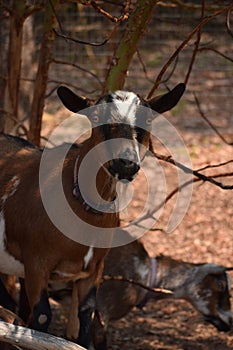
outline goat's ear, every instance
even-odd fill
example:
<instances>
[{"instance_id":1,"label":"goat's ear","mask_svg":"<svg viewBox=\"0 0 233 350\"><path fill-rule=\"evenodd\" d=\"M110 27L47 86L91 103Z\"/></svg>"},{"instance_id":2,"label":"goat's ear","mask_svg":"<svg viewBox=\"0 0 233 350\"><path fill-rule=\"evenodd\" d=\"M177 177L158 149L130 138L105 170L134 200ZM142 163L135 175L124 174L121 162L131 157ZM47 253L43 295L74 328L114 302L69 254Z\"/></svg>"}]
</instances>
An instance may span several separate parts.
<instances>
[{"instance_id":1,"label":"goat's ear","mask_svg":"<svg viewBox=\"0 0 233 350\"><path fill-rule=\"evenodd\" d=\"M75 113L90 106L89 100L85 98L81 97L77 95L72 91L68 88L64 86L60 86L57 90L57 93L60 99L66 108Z\"/></svg>"},{"instance_id":2,"label":"goat's ear","mask_svg":"<svg viewBox=\"0 0 233 350\"><path fill-rule=\"evenodd\" d=\"M227 269L223 266L214 264L207 264L209 263L201 265L201 269L204 276L208 275L209 274L214 275L218 275L223 274L226 270Z\"/></svg>"},{"instance_id":3,"label":"goat's ear","mask_svg":"<svg viewBox=\"0 0 233 350\"><path fill-rule=\"evenodd\" d=\"M158 96L146 102L150 103L149 104L152 110L156 111L158 113L163 113L173 108L179 101L183 94L185 90L185 85L184 83L180 83L173 89L167 93L163 95Z\"/></svg>"}]
</instances>

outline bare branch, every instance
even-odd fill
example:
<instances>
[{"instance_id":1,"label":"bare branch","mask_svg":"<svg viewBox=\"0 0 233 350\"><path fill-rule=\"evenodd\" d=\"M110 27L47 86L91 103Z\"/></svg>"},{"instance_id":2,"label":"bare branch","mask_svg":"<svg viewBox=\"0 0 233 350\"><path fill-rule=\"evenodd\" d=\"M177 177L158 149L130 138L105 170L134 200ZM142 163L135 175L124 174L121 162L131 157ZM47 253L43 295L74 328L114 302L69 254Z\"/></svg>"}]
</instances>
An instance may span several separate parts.
<instances>
[{"instance_id":1,"label":"bare branch","mask_svg":"<svg viewBox=\"0 0 233 350\"><path fill-rule=\"evenodd\" d=\"M209 182L221 188L222 189L228 190L232 190L233 189L233 185L225 185L218 181L214 180L214 177L220 177L220 175L208 176L205 175L189 168L186 166L176 161L170 156L165 156L157 153L153 151L153 153L157 159L167 162L183 170L185 173L192 174L196 177L205 182ZM227 176L232 176L233 174L233 173L231 173Z\"/></svg>"},{"instance_id":2,"label":"bare branch","mask_svg":"<svg viewBox=\"0 0 233 350\"><path fill-rule=\"evenodd\" d=\"M138 58L141 65L146 79L151 83L153 83L153 80L148 77L147 69L145 63L144 63L140 53L138 49L137 48L136 53Z\"/></svg>"},{"instance_id":3,"label":"bare branch","mask_svg":"<svg viewBox=\"0 0 233 350\"><path fill-rule=\"evenodd\" d=\"M208 51L212 51L224 58L230 61L231 62L233 62L233 59L230 57L222 53L218 50L213 48L203 47L202 48L198 48L199 53L200 52L210 50Z\"/></svg>"},{"instance_id":4,"label":"bare branch","mask_svg":"<svg viewBox=\"0 0 233 350\"><path fill-rule=\"evenodd\" d=\"M181 51L187 44L191 39L203 26L214 18L218 16L231 9L232 9L233 5L232 3L231 5L217 11L205 18L191 31L187 37L179 46L171 56L165 64L162 69L158 75L154 84L147 97L147 99L150 99L153 95L155 91L158 87L161 82L162 78L164 74L167 70L168 68Z\"/></svg>"},{"instance_id":5,"label":"bare branch","mask_svg":"<svg viewBox=\"0 0 233 350\"><path fill-rule=\"evenodd\" d=\"M200 177L196 177L196 178L189 180L181 185L176 187L176 188L169 193L164 201L163 201L152 210L147 212L143 216L138 219L134 220L134 225L138 226L139 227L145 227L141 225L140 226L140 222L145 220L146 219L154 217L153 215L165 205L170 199L184 188L193 183L194 182L198 182L204 180ZM231 177L233 176L233 172L230 172L228 173L214 174L208 177L208 178L212 180L215 178L222 177L226 177L230 176ZM126 225L123 227L127 228L130 224ZM233 187L232 185L230 189L233 189ZM162 231L161 229L158 230ZM220 186L219 186L219 187L223 188Z\"/></svg>"},{"instance_id":6,"label":"bare branch","mask_svg":"<svg viewBox=\"0 0 233 350\"><path fill-rule=\"evenodd\" d=\"M89 70L83 67L82 67L79 65L72 63L65 62L60 60L54 59L52 59L51 62L57 64L70 66L80 70L90 75L97 80L98 84L99 83L101 87L103 87L103 83L101 81L98 76Z\"/></svg>"},{"instance_id":7,"label":"bare branch","mask_svg":"<svg viewBox=\"0 0 233 350\"><path fill-rule=\"evenodd\" d=\"M210 165L207 165L201 168L197 169L197 171L201 171L212 168L215 168L227 165L228 164L233 163L233 160L230 160L222 163Z\"/></svg>"},{"instance_id":8,"label":"bare branch","mask_svg":"<svg viewBox=\"0 0 233 350\"><path fill-rule=\"evenodd\" d=\"M197 38L194 44L194 48L193 52L189 66L188 73L187 71L186 77L184 82L186 86L187 85L190 75L192 71L193 65L195 61L195 60L198 50L201 39L201 27L200 27L197 32ZM205 0L202 0L201 15L200 19L202 23L204 16L205 4Z\"/></svg>"},{"instance_id":9,"label":"bare branch","mask_svg":"<svg viewBox=\"0 0 233 350\"><path fill-rule=\"evenodd\" d=\"M195 93L194 94L195 102L196 102L200 115L208 124L211 128L219 137L225 144L232 146L233 144L233 142L228 142L221 134L217 129L209 120L205 115L201 108L199 101Z\"/></svg>"},{"instance_id":10,"label":"bare branch","mask_svg":"<svg viewBox=\"0 0 233 350\"><path fill-rule=\"evenodd\" d=\"M108 41L108 39L105 39L103 42L99 43L94 43L88 42L78 39L76 39L67 35L60 33L58 33L54 28L53 30L56 35L57 36L63 38L63 39L71 41L77 43L85 45L96 46L101 46L105 45Z\"/></svg>"},{"instance_id":11,"label":"bare branch","mask_svg":"<svg viewBox=\"0 0 233 350\"><path fill-rule=\"evenodd\" d=\"M111 21L115 23L121 22L128 19L129 15L129 11L131 2L130 0L127 0L125 5L124 12L120 17L113 16L106 11L99 7L95 1L87 1L86 5L91 5L96 11L102 15L103 15Z\"/></svg>"},{"instance_id":12,"label":"bare branch","mask_svg":"<svg viewBox=\"0 0 233 350\"><path fill-rule=\"evenodd\" d=\"M149 287L139 282L132 279L124 278L124 277L120 275L118 276L114 276L104 275L102 278L103 281L114 281L127 282L127 283L139 286L144 289L148 290L149 291L160 295L161 294L173 294L173 292L169 290L161 288L155 288Z\"/></svg>"},{"instance_id":13,"label":"bare branch","mask_svg":"<svg viewBox=\"0 0 233 350\"><path fill-rule=\"evenodd\" d=\"M69 82L62 81L58 80L49 80L48 83L55 83L57 85L66 85L71 87L75 89L77 89L77 86ZM92 94L96 92L96 89L90 90L89 91L85 89L79 87L78 90L81 91L85 94ZM46 97L50 95L56 90L57 86L56 87L52 89L53 90L49 92L46 96Z\"/></svg>"},{"instance_id":14,"label":"bare branch","mask_svg":"<svg viewBox=\"0 0 233 350\"><path fill-rule=\"evenodd\" d=\"M37 331L24 327L11 324L6 322L0 321L0 341L1 341L28 349L41 350L47 349L48 350L58 350L62 349L71 350L86 350L82 347L74 343L58 337Z\"/></svg>"}]
</instances>

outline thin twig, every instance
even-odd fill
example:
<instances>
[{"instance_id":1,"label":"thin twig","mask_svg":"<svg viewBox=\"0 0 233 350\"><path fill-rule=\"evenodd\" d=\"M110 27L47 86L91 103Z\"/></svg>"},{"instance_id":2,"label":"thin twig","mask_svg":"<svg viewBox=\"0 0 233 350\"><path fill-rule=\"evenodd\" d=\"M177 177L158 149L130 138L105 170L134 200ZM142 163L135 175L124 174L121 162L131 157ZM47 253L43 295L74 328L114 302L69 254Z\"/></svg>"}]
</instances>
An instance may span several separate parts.
<instances>
[{"instance_id":1,"label":"thin twig","mask_svg":"<svg viewBox=\"0 0 233 350\"><path fill-rule=\"evenodd\" d=\"M185 173L192 174L196 177L203 181L212 183L213 184L221 188L222 189L228 190L232 190L233 189L233 185L225 185L213 179L218 176L207 176L195 170L193 170L175 160L170 156L165 156L157 153L153 151L154 156L158 159L169 163L183 170Z\"/></svg>"},{"instance_id":2,"label":"thin twig","mask_svg":"<svg viewBox=\"0 0 233 350\"><path fill-rule=\"evenodd\" d=\"M200 52L210 50L208 51L213 51L215 53L228 60L231 62L233 62L233 59L230 57L222 53L218 50L213 48L203 47L201 48L199 48L198 51Z\"/></svg>"},{"instance_id":3,"label":"thin twig","mask_svg":"<svg viewBox=\"0 0 233 350\"><path fill-rule=\"evenodd\" d=\"M233 163L233 160L230 160L222 163L210 165L207 165L203 167L196 170L197 171L201 171L212 168L215 168L227 165L228 164Z\"/></svg>"},{"instance_id":4,"label":"thin twig","mask_svg":"<svg viewBox=\"0 0 233 350\"><path fill-rule=\"evenodd\" d=\"M172 294L174 293L170 290L165 289L161 288L155 288L149 287L143 284L132 279L124 278L124 277L120 275L118 276L114 276L104 275L102 278L103 281L120 281L127 282L127 283L139 286L142 288L154 293L163 294Z\"/></svg>"},{"instance_id":5,"label":"thin twig","mask_svg":"<svg viewBox=\"0 0 233 350\"><path fill-rule=\"evenodd\" d=\"M53 59L55 58L51 59L51 62L57 64L70 66L82 71L90 75L97 80L97 82L101 85L99 86L103 87L103 83L101 81L98 76L89 70L76 64L67 62L61 60Z\"/></svg>"},{"instance_id":6,"label":"thin twig","mask_svg":"<svg viewBox=\"0 0 233 350\"><path fill-rule=\"evenodd\" d=\"M124 13L120 16L119 17L113 16L111 14L100 7L99 7L95 1L91 1L87 3L87 5L89 4L99 13L104 16L111 21L115 23L118 23L128 19L129 15L130 3L132 2L129 0L125 2L127 3L126 4L124 9Z\"/></svg>"},{"instance_id":7,"label":"thin twig","mask_svg":"<svg viewBox=\"0 0 233 350\"><path fill-rule=\"evenodd\" d=\"M138 49L137 48L136 53L138 58L141 65L146 79L151 83L153 83L153 80L149 78L147 71L146 65L144 63L140 53Z\"/></svg>"},{"instance_id":8,"label":"thin twig","mask_svg":"<svg viewBox=\"0 0 233 350\"><path fill-rule=\"evenodd\" d=\"M198 50L201 39L201 30L202 28L200 27L197 32L197 38L195 42L194 43L194 48L193 52L189 66L188 71L186 75L185 82L184 80L185 85L187 85L190 75L192 71L193 65L195 61L195 60ZM202 23L204 16L205 4L205 0L202 0L201 12L201 16L200 19Z\"/></svg>"},{"instance_id":9,"label":"thin twig","mask_svg":"<svg viewBox=\"0 0 233 350\"><path fill-rule=\"evenodd\" d=\"M218 16L231 9L232 9L233 5L232 3L231 5L226 7L223 9L217 11L205 18L191 31L187 37L179 46L171 56L165 64L162 69L158 75L154 84L147 97L147 99L150 99L153 95L155 91L158 87L161 82L163 76L166 71L171 64L181 51L187 44L196 33L206 24L214 18Z\"/></svg>"},{"instance_id":10,"label":"thin twig","mask_svg":"<svg viewBox=\"0 0 233 350\"><path fill-rule=\"evenodd\" d=\"M164 206L170 199L184 188L193 183L194 182L198 182L203 180L202 178L198 177L195 178L187 181L181 185L178 186L167 195L165 200L163 201L152 210L151 211L147 211L143 216L135 220L134 221L134 225L138 226L139 227L145 227L141 225L140 226L140 222L146 220L144 219L154 218L154 214ZM214 174L208 177L211 178L211 179L221 177L231 177L233 176L233 172L231 172L229 173ZM124 226L124 228L126 228L132 224L130 222L128 225ZM233 189L233 186L231 186L231 189Z\"/></svg>"},{"instance_id":11,"label":"thin twig","mask_svg":"<svg viewBox=\"0 0 233 350\"><path fill-rule=\"evenodd\" d=\"M225 138L217 129L209 120L205 115L201 108L200 103L195 93L194 94L195 102L196 102L200 115L207 123L211 128L219 137L225 144L232 146L233 144L233 142L228 142Z\"/></svg>"},{"instance_id":12,"label":"thin twig","mask_svg":"<svg viewBox=\"0 0 233 350\"><path fill-rule=\"evenodd\" d=\"M56 35L57 36L62 38L66 40L67 40L80 44L94 46L101 46L105 45L108 41L108 39L106 39L103 41L99 43L89 42L78 39L72 37L58 32L53 28L53 30Z\"/></svg>"},{"instance_id":13,"label":"thin twig","mask_svg":"<svg viewBox=\"0 0 233 350\"><path fill-rule=\"evenodd\" d=\"M57 85L66 85L71 87L75 89L77 89L77 86L69 82L58 80L56 80L52 79L54 80L50 80L49 79L48 84L55 83ZM90 95L96 92L96 89L91 90L87 90L79 87L78 90L79 91L80 91L85 94L90 94ZM50 96L50 91L46 96L46 98L49 94ZM56 85L56 87L53 91L58 87Z\"/></svg>"}]
</instances>

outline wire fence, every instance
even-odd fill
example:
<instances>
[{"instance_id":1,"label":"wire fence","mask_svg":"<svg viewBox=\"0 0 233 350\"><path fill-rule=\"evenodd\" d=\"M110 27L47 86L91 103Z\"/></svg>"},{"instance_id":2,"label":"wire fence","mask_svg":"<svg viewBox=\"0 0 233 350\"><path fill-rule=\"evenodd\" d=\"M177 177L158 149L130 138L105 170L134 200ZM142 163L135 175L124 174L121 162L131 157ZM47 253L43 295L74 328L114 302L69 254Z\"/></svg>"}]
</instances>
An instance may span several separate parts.
<instances>
[{"instance_id":1,"label":"wire fence","mask_svg":"<svg viewBox=\"0 0 233 350\"><path fill-rule=\"evenodd\" d=\"M232 38L227 32L225 15L215 18L203 27L200 48L194 64L187 88L186 99L187 104L195 104L193 92L197 94L203 105L204 111L210 113L216 123L220 126L229 128L232 124L233 65L232 61L233 43ZM148 29L140 43L138 50L134 57L127 75L125 89L132 90L144 96L148 94L160 70L180 44L200 21L199 11L187 11L177 8L166 9L157 7L150 23ZM71 66L58 63L51 64L50 79L54 84L65 83L75 87L80 93L88 95L88 97L95 98L99 96L109 62L116 44L124 29L125 24L122 24L116 36L103 46L93 46L79 44L57 37L55 43L55 60L69 62ZM101 43L109 34L113 25L109 20L87 7L82 11L68 11L57 14L63 31L71 37L84 41L94 43ZM164 83L160 86L163 90L167 84L170 89L179 82L184 81L192 55L196 38L195 36L182 51L173 65L168 70L163 78ZM187 114L190 108L184 108L183 112ZM231 60L223 57L220 53L231 58ZM191 112L198 114L197 108Z\"/></svg>"}]
</instances>

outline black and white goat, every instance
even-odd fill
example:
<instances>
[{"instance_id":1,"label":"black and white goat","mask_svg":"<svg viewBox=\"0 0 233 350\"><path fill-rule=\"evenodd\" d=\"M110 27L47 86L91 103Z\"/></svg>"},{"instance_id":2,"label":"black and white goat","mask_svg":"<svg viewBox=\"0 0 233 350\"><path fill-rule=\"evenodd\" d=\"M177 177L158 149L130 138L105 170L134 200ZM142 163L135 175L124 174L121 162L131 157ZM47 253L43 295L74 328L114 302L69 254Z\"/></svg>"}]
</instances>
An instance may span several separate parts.
<instances>
[{"instance_id":1,"label":"black and white goat","mask_svg":"<svg viewBox=\"0 0 233 350\"><path fill-rule=\"evenodd\" d=\"M125 279L132 280L149 287L167 289L173 292L172 294L162 293L155 293L147 290L138 285L132 284L128 281L114 280L107 280L102 282L98 290L97 297L97 307L99 315L95 320L93 334L93 342L96 350L106 350L106 338L109 322L114 321L123 317L134 307L142 308L148 301L152 300L156 301L163 298L169 298L184 299L193 305L196 310L201 313L206 321L212 324L220 331L228 331L232 328L233 322L230 299L230 284L227 269L223 266L208 263L196 264L173 259L169 257L161 255L151 259L143 246L140 242L135 241L124 246L112 248L105 260L104 271L104 275L122 277ZM54 298L60 300L71 293L72 285L56 285L52 285L51 294Z\"/></svg>"}]
</instances>

